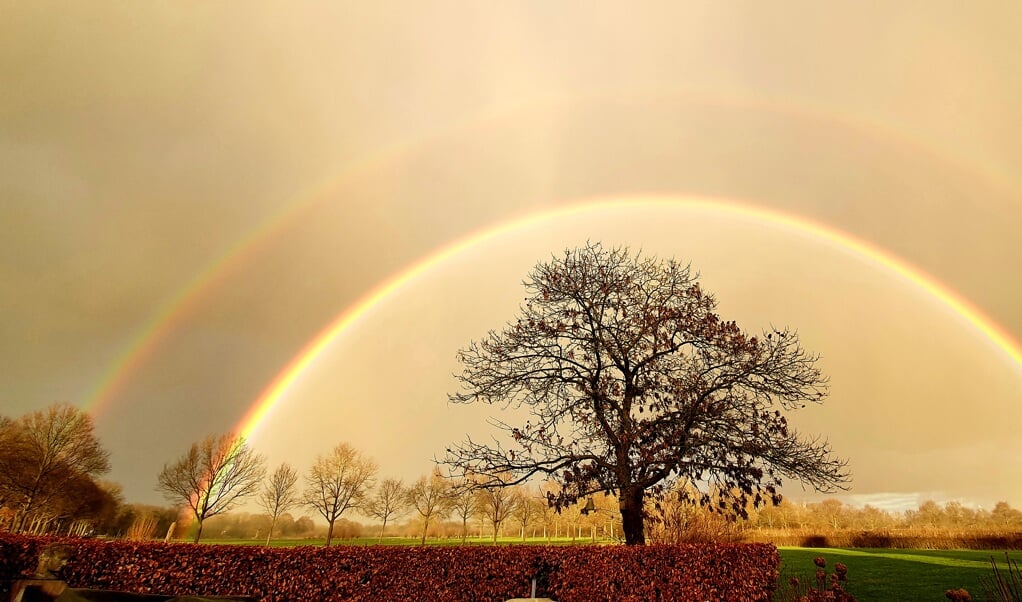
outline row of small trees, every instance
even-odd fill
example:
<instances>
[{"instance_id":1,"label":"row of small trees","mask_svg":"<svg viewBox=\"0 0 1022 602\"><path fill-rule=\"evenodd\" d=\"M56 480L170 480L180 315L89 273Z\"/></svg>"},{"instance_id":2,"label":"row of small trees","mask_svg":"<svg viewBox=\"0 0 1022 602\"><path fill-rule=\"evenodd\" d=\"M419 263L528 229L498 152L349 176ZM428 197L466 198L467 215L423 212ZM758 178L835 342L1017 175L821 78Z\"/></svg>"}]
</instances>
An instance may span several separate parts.
<instances>
[{"instance_id":1,"label":"row of small trees","mask_svg":"<svg viewBox=\"0 0 1022 602\"><path fill-rule=\"evenodd\" d=\"M380 538L393 520L413 514L421 524L420 539L424 542L431 525L451 519L459 523L463 542L472 520L479 519L490 526L495 540L505 522L515 519L524 527L551 511L543 492L522 487L478 489L470 479L450 480L435 471L406 486L401 480L386 478L377 484L378 464L344 442L334 447L329 453L318 456L302 479L297 470L284 462L267 476L265 459L232 434L210 436L194 444L180 458L164 466L158 477L158 487L173 504L187 508L196 521L195 542L200 540L205 519L224 514L252 497L271 520L266 533L267 542L272 538L279 518L299 506L316 511L327 524L327 544L331 543L337 521L351 509L380 522ZM118 484L97 479L109 469L109 455L96 436L90 415L65 403L12 419L0 416L0 527L15 532L86 534L99 530L123 536L149 537L166 527L166 510L124 504Z\"/></svg>"},{"instance_id":2,"label":"row of small trees","mask_svg":"<svg viewBox=\"0 0 1022 602\"><path fill-rule=\"evenodd\" d=\"M457 509L450 506L431 516L427 527L424 518L411 506L405 505L389 518L385 528L381 519L367 515L363 509L338 519L334 529L333 546L341 540L357 539L362 543L370 541L380 543L397 538L422 542L424 532L428 541L438 539L466 544L492 540L496 531L498 539L520 538L551 541L555 539L620 539L622 534L620 520L616 511L616 498L599 496L594 498L599 511L583 513L584 505L577 505L557 512L545 503L545 492L539 487L515 487L510 488L513 508L495 529L481 497L464 496L459 499L471 503L464 519ZM246 506L209 519L204 523L203 540L212 537L265 542L271 519L269 514L250 503ZM311 514L302 509L294 513L288 512L280 516L273 531L272 539L314 539L322 542L326 534L326 527L321 520L312 523ZM163 515L170 513L172 518L153 527L150 537L162 536L176 517L174 509L167 508Z\"/></svg>"},{"instance_id":3,"label":"row of small trees","mask_svg":"<svg viewBox=\"0 0 1022 602\"><path fill-rule=\"evenodd\" d=\"M406 486L401 480L388 478L378 482L378 464L345 442L338 444L327 454L319 455L301 480L298 470L283 462L267 477L264 458L252 450L244 441L229 434L208 437L191 446L188 451L174 462L166 465L158 476L158 488L172 503L186 505L197 522L194 541L199 542L206 519L225 513L252 496L270 519L265 541L272 539L277 519L297 507L306 507L318 513L327 524L326 545L332 544L336 522L347 512L353 510L380 523L379 539L383 538L388 523L409 514L415 515L421 524L421 539L424 543L431 524L453 518L460 523L462 541L466 539L470 520L479 517L492 526L495 542L502 524L516 516L522 524L522 530L538 516L552 512L545 492L531 492L525 486L480 488L470 479L449 480L436 470Z\"/></svg>"},{"instance_id":4,"label":"row of small trees","mask_svg":"<svg viewBox=\"0 0 1022 602\"><path fill-rule=\"evenodd\" d=\"M795 503L785 499L779 505L761 509L751 517L748 526L765 529L828 531L850 529L868 531L899 529L946 529L1008 532L1022 530L1022 512L1003 501L997 502L992 508L968 507L957 501L950 501L940 504L932 500L926 500L915 508L900 512L889 511L869 504L860 507L842 503L836 499L826 499L819 502Z\"/></svg>"},{"instance_id":5,"label":"row of small trees","mask_svg":"<svg viewBox=\"0 0 1022 602\"><path fill-rule=\"evenodd\" d=\"M816 502L792 502L786 499L780 505L750 511L748 519L732 520L673 493L648 504L646 530L649 540L662 543L741 541L751 538L757 541L790 541L791 536L851 532L923 535L932 532L948 532L1004 535L1022 530L1022 512L1003 501L989 508L968 507L955 500L940 504L930 500L905 511L886 510L872 505L855 506L831 498ZM362 507L358 513L371 521L352 516L338 519L333 538L374 538L381 542L385 536L423 539L423 535L453 539L504 537L561 538L620 538L622 533L616 496L593 496L593 508L586 513L588 502L556 511L546 503L547 486L510 486L511 495L491 498L479 491L475 496L460 490L426 521L407 501L400 481L389 479L380 483L368 500L372 504L377 496L384 498L383 509L390 508L386 520ZM267 512L251 513L234 511L209 520L203 532L214 532L221 537L248 539L266 538L272 518ZM289 513L283 514L273 537L323 539L326 528L304 516L297 520ZM174 511L168 510L170 517L157 532L162 533L173 519ZM493 523L494 509L499 510L496 529Z\"/></svg>"}]
</instances>

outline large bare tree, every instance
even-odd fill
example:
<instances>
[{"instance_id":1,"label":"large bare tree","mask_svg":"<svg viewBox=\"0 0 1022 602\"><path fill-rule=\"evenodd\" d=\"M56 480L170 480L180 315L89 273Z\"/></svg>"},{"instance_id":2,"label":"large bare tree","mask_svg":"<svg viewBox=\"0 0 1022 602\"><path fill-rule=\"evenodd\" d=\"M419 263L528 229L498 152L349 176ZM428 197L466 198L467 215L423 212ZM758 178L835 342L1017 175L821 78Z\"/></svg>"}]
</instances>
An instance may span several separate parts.
<instances>
[{"instance_id":1,"label":"large bare tree","mask_svg":"<svg viewBox=\"0 0 1022 602\"><path fill-rule=\"evenodd\" d=\"M716 299L702 289L687 265L592 243L537 265L525 282L528 295L519 315L503 328L459 351L461 391L449 396L453 403L483 403L526 408L531 416L524 425L493 420L506 437L489 445L469 439L449 449L445 460L455 472L466 471L496 487L504 478L514 485L539 474L562 486L551 502L562 507L601 490L618 494L626 544L644 544L643 517L644 497L680 478L735 494L726 510L742 516L748 507L778 501L782 478L794 479L825 492L844 485L848 478L844 461L834 457L826 440L800 436L787 422L783 412L825 399L827 382L816 366L817 357L805 351L792 330L771 330L757 337L716 315Z\"/></svg>"},{"instance_id":2,"label":"large bare tree","mask_svg":"<svg viewBox=\"0 0 1022 602\"><path fill-rule=\"evenodd\" d=\"M328 530L325 545L329 546L332 540L335 523L346 510L359 507L364 503L368 493L373 486L378 467L375 461L364 456L347 443L340 443L327 455L318 455L306 477L306 488L302 498L304 503L319 512L328 523Z\"/></svg>"},{"instance_id":3,"label":"large bare tree","mask_svg":"<svg viewBox=\"0 0 1022 602\"><path fill-rule=\"evenodd\" d=\"M409 505L421 516L423 524L420 544L424 544L430 522L434 519L439 520L449 514L452 492L451 483L435 470L428 476L423 476L417 479L409 488L407 492L407 498Z\"/></svg>"},{"instance_id":4,"label":"large bare tree","mask_svg":"<svg viewBox=\"0 0 1022 602\"><path fill-rule=\"evenodd\" d=\"M231 433L211 435L191 445L188 451L172 464L165 465L158 477L158 488L170 502L187 505L198 523L193 541L197 544L200 540L204 519L227 512L245 498L257 493L265 474L265 458L251 450L244 439Z\"/></svg>"},{"instance_id":5,"label":"large bare tree","mask_svg":"<svg viewBox=\"0 0 1022 602\"><path fill-rule=\"evenodd\" d=\"M286 463L281 463L264 485L257 499L259 506L269 514L271 519L267 534L266 545L268 546L278 519L283 514L301 503L296 487L299 475L295 469Z\"/></svg>"},{"instance_id":6,"label":"large bare tree","mask_svg":"<svg viewBox=\"0 0 1022 602\"><path fill-rule=\"evenodd\" d=\"M13 530L18 531L32 514L54 505L65 507L71 502L72 490L86 480L95 488L94 477L109 470L109 453L104 450L95 434L92 419L87 413L67 404L56 404L46 409L27 414L16 420L5 419L0 422L0 496L5 504L15 509ZM49 508L49 513L53 514L54 508Z\"/></svg>"}]
</instances>

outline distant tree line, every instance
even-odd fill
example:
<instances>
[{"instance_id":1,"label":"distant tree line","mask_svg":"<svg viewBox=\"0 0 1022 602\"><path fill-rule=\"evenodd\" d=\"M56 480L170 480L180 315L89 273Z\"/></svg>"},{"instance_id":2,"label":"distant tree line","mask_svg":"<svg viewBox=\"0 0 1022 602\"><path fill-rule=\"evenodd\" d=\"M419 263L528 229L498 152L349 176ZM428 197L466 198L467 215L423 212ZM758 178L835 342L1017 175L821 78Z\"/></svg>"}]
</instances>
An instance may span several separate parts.
<instances>
[{"instance_id":1,"label":"distant tree line","mask_svg":"<svg viewBox=\"0 0 1022 602\"><path fill-rule=\"evenodd\" d=\"M108 455L95 436L90 416L71 406L59 404L15 419L0 417L0 529L19 532L82 535L100 534L135 539L151 539L191 532L195 542L206 532L217 538L259 539L267 543L274 538L344 539L372 537L381 542L387 536L415 537L422 543L437 537L496 541L498 537L596 539L622 539L622 524L617 496L599 493L557 511L549 501L560 495L555 483L484 487L473 477L447 478L436 468L409 484L394 478L379 479L377 462L343 442L318 457L303 474L285 462L268 475L263 457L251 450L246 442L230 434L212 435L194 444L176 460L165 465L157 477L157 485L174 507L124 503L120 485L98 478L109 469ZM651 541L741 540L748 530L821 532L847 530L949 529L1005 532L1022 531L1022 513L1003 500L988 508L972 508L954 500L941 504L930 500L902 513L871 506L853 506L832 498L804 504L782 499L778 505L748 507L745 519L714 511L720 501L733 499L725 495L704 495L676 484L672 489L646 499L646 530ZM263 513L230 512L245 500L253 500ZM318 523L297 510L307 510L326 524Z\"/></svg>"}]
</instances>

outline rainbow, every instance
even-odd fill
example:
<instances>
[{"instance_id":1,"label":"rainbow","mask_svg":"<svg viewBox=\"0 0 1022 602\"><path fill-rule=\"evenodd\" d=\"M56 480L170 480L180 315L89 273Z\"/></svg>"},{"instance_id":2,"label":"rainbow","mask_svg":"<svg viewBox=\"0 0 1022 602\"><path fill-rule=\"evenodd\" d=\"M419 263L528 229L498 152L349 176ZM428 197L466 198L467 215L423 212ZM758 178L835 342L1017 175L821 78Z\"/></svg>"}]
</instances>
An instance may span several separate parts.
<instances>
[{"instance_id":1,"label":"rainbow","mask_svg":"<svg viewBox=\"0 0 1022 602\"><path fill-rule=\"evenodd\" d=\"M88 393L80 409L95 416L105 410L116 396L122 392L130 379L176 329L185 322L190 314L209 298L226 276L239 267L273 239L273 234L283 229L289 221L286 209L280 212L273 218L265 220L252 234L239 240L216 260L207 266L195 276L174 296L164 303L107 368L98 382Z\"/></svg>"},{"instance_id":2,"label":"rainbow","mask_svg":"<svg viewBox=\"0 0 1022 602\"><path fill-rule=\"evenodd\" d=\"M676 89L628 95L594 95L590 97L552 97L540 99L530 105L507 106L468 115L454 123L415 138L396 142L348 164L344 168L289 200L252 230L236 241L194 277L175 295L164 302L120 351L102 373L96 384L86 394L81 408L95 416L101 414L124 389L131 379L162 345L213 293L229 274L247 264L260 250L268 247L290 226L358 177L398 159L458 134L469 134L486 126L498 124L539 109L569 109L581 103L616 102L687 101L696 104L766 112L800 118L859 133L868 132L876 139L883 140L954 166L1003 191L1016 191L1015 182L1004 174L980 165L970 164L944 152L939 153L902 132L892 130L879 123L848 115L823 112L813 107L792 102L767 102L735 96L698 94L690 90ZM891 257L875 247L843 234L834 239L846 241L849 248L874 249L876 256ZM802 220L803 230L839 232L825 226ZM895 261L893 265L905 266L904 274L923 274L902 261ZM984 315L956 295L950 295L978 315ZM436 258L452 248L446 246L429 257ZM470 235L461 242L468 245L479 235ZM985 318L975 324L994 324ZM371 298L371 294L353 307L359 306ZM386 282L373 291L383 292ZM931 277L923 277L928 282L935 282ZM408 269L422 266L421 261ZM751 207L747 215L756 215ZM568 214L578 208L567 208ZM993 326L993 332L1004 332Z\"/></svg>"},{"instance_id":3,"label":"rainbow","mask_svg":"<svg viewBox=\"0 0 1022 602\"><path fill-rule=\"evenodd\" d=\"M977 330L1017 365L1022 368L1022 347L1008 332L966 299L931 276L888 251L828 225L777 210L753 206L739 201L719 198L650 195L588 200L525 216L478 231L433 252L381 283L339 314L302 348L265 388L234 429L243 437L250 439L305 372L329 346L377 304L440 264L485 242L516 231L522 231L552 220L610 211L629 211L639 209L686 209L731 218L741 218L794 231L822 243L836 246L861 259L879 266L925 292Z\"/></svg>"}]
</instances>

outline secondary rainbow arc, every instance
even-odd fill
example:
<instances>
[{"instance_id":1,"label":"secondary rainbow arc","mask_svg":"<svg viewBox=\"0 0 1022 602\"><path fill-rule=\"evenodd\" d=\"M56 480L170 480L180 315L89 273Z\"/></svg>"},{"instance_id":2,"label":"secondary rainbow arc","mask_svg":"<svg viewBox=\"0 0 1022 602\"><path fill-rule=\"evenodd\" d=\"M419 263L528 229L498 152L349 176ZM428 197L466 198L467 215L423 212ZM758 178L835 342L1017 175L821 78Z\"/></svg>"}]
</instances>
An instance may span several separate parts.
<instances>
[{"instance_id":1,"label":"secondary rainbow arc","mask_svg":"<svg viewBox=\"0 0 1022 602\"><path fill-rule=\"evenodd\" d=\"M278 373L251 405L234 430L245 438L251 438L302 375L331 344L377 304L438 265L488 240L552 220L611 210L628 210L657 208L698 210L722 216L749 219L771 226L780 226L806 235L822 243L834 245L864 260L878 265L926 293L974 328L1007 356L1017 368L1022 369L1022 346L1003 328L968 300L927 273L888 251L829 225L777 210L755 206L733 199L691 196L646 195L591 199L528 215L480 230L435 251L382 282L340 313L303 347Z\"/></svg>"}]
</instances>

